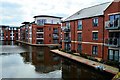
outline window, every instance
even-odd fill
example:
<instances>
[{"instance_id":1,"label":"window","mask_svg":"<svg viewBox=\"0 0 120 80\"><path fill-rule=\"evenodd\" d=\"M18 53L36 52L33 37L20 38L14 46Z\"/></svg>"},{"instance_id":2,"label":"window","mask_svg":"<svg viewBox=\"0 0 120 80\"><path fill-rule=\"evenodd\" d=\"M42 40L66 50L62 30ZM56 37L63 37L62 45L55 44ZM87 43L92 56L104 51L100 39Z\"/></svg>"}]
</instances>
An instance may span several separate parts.
<instances>
[{"instance_id":1,"label":"window","mask_svg":"<svg viewBox=\"0 0 120 80\"><path fill-rule=\"evenodd\" d=\"M58 44L58 40L53 40L54 45L55 44Z\"/></svg>"},{"instance_id":2,"label":"window","mask_svg":"<svg viewBox=\"0 0 120 80\"><path fill-rule=\"evenodd\" d=\"M110 15L109 17L110 23L110 27L118 27L119 23L120 15L116 14L118 15Z\"/></svg>"},{"instance_id":3,"label":"window","mask_svg":"<svg viewBox=\"0 0 120 80\"><path fill-rule=\"evenodd\" d=\"M81 51L82 49L82 48L81 44L78 44L78 51Z\"/></svg>"},{"instance_id":4,"label":"window","mask_svg":"<svg viewBox=\"0 0 120 80\"><path fill-rule=\"evenodd\" d=\"M78 23L78 30L82 30L82 20L79 20Z\"/></svg>"},{"instance_id":5,"label":"window","mask_svg":"<svg viewBox=\"0 0 120 80\"><path fill-rule=\"evenodd\" d=\"M39 19L41 20L37 20L37 24L40 25L44 25L46 23L46 19Z\"/></svg>"},{"instance_id":6,"label":"window","mask_svg":"<svg viewBox=\"0 0 120 80\"><path fill-rule=\"evenodd\" d=\"M117 50L111 50L110 48L108 55L108 59L112 61L119 61L119 51Z\"/></svg>"},{"instance_id":7,"label":"window","mask_svg":"<svg viewBox=\"0 0 120 80\"><path fill-rule=\"evenodd\" d=\"M70 29L70 22L66 22L66 27Z\"/></svg>"},{"instance_id":8,"label":"window","mask_svg":"<svg viewBox=\"0 0 120 80\"><path fill-rule=\"evenodd\" d=\"M113 60L113 50L109 50L109 60Z\"/></svg>"},{"instance_id":9,"label":"window","mask_svg":"<svg viewBox=\"0 0 120 80\"><path fill-rule=\"evenodd\" d=\"M98 40L98 32L93 32L93 40Z\"/></svg>"},{"instance_id":10,"label":"window","mask_svg":"<svg viewBox=\"0 0 120 80\"><path fill-rule=\"evenodd\" d=\"M52 25L53 24L53 20L51 20Z\"/></svg>"},{"instance_id":11,"label":"window","mask_svg":"<svg viewBox=\"0 0 120 80\"><path fill-rule=\"evenodd\" d=\"M78 41L82 41L82 33L78 33Z\"/></svg>"},{"instance_id":12,"label":"window","mask_svg":"<svg viewBox=\"0 0 120 80\"><path fill-rule=\"evenodd\" d=\"M98 53L98 47L97 46L93 46L92 49L92 53L93 55L97 55Z\"/></svg>"},{"instance_id":13,"label":"window","mask_svg":"<svg viewBox=\"0 0 120 80\"><path fill-rule=\"evenodd\" d=\"M115 61L119 61L119 51L114 51L114 59Z\"/></svg>"},{"instance_id":14,"label":"window","mask_svg":"<svg viewBox=\"0 0 120 80\"><path fill-rule=\"evenodd\" d=\"M98 26L98 18L94 18L93 21L93 26L96 26L94 27Z\"/></svg>"},{"instance_id":15,"label":"window","mask_svg":"<svg viewBox=\"0 0 120 80\"><path fill-rule=\"evenodd\" d=\"M53 32L55 33L58 33L58 28L53 28Z\"/></svg>"}]
</instances>

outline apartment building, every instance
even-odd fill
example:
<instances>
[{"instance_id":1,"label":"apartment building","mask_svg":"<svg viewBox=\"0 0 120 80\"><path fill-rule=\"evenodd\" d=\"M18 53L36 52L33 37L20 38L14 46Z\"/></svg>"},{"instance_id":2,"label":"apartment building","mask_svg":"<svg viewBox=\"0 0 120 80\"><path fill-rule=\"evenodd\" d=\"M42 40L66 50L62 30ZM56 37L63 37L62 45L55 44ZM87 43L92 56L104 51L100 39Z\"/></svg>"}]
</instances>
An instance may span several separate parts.
<instances>
[{"instance_id":1,"label":"apartment building","mask_svg":"<svg viewBox=\"0 0 120 80\"><path fill-rule=\"evenodd\" d=\"M107 53L109 53L104 56L108 56L108 59L114 61L119 61L120 63L120 0L119 2L115 2L111 3L111 4L104 12L104 17L105 15L104 19L105 23L104 36L105 47L104 48L104 54Z\"/></svg>"},{"instance_id":2,"label":"apartment building","mask_svg":"<svg viewBox=\"0 0 120 80\"><path fill-rule=\"evenodd\" d=\"M4 35L2 26L0 26L0 40L4 40Z\"/></svg>"},{"instance_id":3,"label":"apartment building","mask_svg":"<svg viewBox=\"0 0 120 80\"><path fill-rule=\"evenodd\" d=\"M13 40L11 41L16 40L18 39L17 34L18 36L18 31L17 33L18 29L17 31L18 27L12 26L10 26L0 25L0 40L7 40L8 41Z\"/></svg>"},{"instance_id":4,"label":"apartment building","mask_svg":"<svg viewBox=\"0 0 120 80\"><path fill-rule=\"evenodd\" d=\"M113 48L118 50L116 51L118 52L112 51L114 52L112 53L108 53L111 52L110 47L112 47L108 44L110 44L110 36L116 35L117 39L119 37L118 35L120 34L119 32L119 28L112 30L112 32L105 27L105 22L111 22L107 20L109 20L109 16L108 15L113 13L120 14L120 8L119 6L120 2L109 2L105 3L97 5L82 9L69 17L65 19L62 23L62 32L63 36L62 45L62 49L63 49L67 51L79 52L80 53L90 55L96 57L103 58L101 59L107 60L109 55L109 54L112 55L114 54L114 59L117 58L117 62L118 61L120 57L119 58L120 51L118 46L116 47ZM106 40L109 39L108 43L107 44L109 45L106 45L105 40ZM116 24L119 24L119 19L117 23L116 21ZM115 55L118 56L116 57L115 58ZM117 18L119 16L118 14ZM112 8L115 7L114 9ZM108 25L107 27L109 27ZM114 35L113 33L114 31ZM118 42L120 42L119 40Z\"/></svg>"},{"instance_id":5,"label":"apartment building","mask_svg":"<svg viewBox=\"0 0 120 80\"><path fill-rule=\"evenodd\" d=\"M20 34L19 32L19 39L22 41L28 42L34 44L59 44L60 40L61 24L61 17L52 16L46 15L37 15L39 16L34 16L35 21L31 23L27 22L22 23L25 24L21 26L19 30Z\"/></svg>"}]
</instances>

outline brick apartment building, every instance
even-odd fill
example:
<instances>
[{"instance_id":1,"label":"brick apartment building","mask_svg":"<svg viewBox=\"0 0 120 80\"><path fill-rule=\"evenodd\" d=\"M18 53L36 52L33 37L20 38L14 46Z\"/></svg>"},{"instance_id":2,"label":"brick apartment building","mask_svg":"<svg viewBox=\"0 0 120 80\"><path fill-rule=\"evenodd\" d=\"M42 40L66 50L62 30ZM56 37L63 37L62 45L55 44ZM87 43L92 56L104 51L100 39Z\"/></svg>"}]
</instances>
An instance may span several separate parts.
<instances>
[{"instance_id":1,"label":"brick apartment building","mask_svg":"<svg viewBox=\"0 0 120 80\"><path fill-rule=\"evenodd\" d=\"M10 26L0 25L0 40L3 41L1 40L9 41L13 41L18 39L18 27Z\"/></svg>"},{"instance_id":2,"label":"brick apartment building","mask_svg":"<svg viewBox=\"0 0 120 80\"><path fill-rule=\"evenodd\" d=\"M109 59L110 60L116 61L120 61L120 2L109 2L105 3L97 5L91 7L85 8L79 11L67 18L62 22L62 35L63 33L62 39L63 37L62 44L62 49L66 50L67 51L71 51L78 52L83 54L87 54L92 56L101 58L105 60ZM110 24L107 26L105 25Z\"/></svg>"},{"instance_id":3,"label":"brick apartment building","mask_svg":"<svg viewBox=\"0 0 120 80\"><path fill-rule=\"evenodd\" d=\"M58 44L60 41L61 25L61 17L52 16L46 15L37 15L39 16L34 16L35 20L35 21L31 23L27 22L21 23L23 24L18 31L19 33L18 32L19 38L19 40L34 44Z\"/></svg>"}]
</instances>

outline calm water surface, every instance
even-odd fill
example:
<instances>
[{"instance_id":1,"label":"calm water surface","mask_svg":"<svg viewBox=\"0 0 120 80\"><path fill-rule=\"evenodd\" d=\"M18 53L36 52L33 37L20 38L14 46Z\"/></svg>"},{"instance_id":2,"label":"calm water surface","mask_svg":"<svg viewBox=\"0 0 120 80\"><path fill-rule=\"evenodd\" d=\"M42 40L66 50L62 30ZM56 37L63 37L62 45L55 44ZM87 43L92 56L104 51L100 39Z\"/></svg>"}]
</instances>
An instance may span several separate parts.
<instances>
[{"instance_id":1,"label":"calm water surface","mask_svg":"<svg viewBox=\"0 0 120 80\"><path fill-rule=\"evenodd\" d=\"M10 45L12 46L17 45L23 48L24 50L24 52L20 53L16 51L16 53L4 53L0 54L0 65L2 65L0 69L2 69L2 72L1 77L4 78L54 78L64 80L111 80L114 75L108 74L110 73L100 72L92 68L80 63L78 63L69 59L65 58L50 52L50 48L46 47L35 47L22 44L20 44L13 42L2 42L3 48L5 44L6 45Z\"/></svg>"}]
</instances>

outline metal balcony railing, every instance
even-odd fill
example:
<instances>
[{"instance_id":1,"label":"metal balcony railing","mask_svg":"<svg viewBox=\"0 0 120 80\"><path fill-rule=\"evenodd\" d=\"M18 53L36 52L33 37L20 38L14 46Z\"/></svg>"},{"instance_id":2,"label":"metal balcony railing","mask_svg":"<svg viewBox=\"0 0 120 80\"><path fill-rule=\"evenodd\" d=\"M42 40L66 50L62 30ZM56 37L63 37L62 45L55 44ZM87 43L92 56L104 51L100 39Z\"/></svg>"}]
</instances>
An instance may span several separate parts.
<instances>
[{"instance_id":1,"label":"metal balcony railing","mask_svg":"<svg viewBox=\"0 0 120 80\"><path fill-rule=\"evenodd\" d=\"M105 29L110 30L119 30L120 28L120 19L117 19L112 22L108 21L105 22Z\"/></svg>"},{"instance_id":2,"label":"metal balcony railing","mask_svg":"<svg viewBox=\"0 0 120 80\"><path fill-rule=\"evenodd\" d=\"M116 38L108 38L110 39L106 39L106 42L107 46L114 47L119 47L120 45L120 39Z\"/></svg>"},{"instance_id":3,"label":"metal balcony railing","mask_svg":"<svg viewBox=\"0 0 120 80\"><path fill-rule=\"evenodd\" d=\"M66 26L62 27L62 30L65 32L70 32L70 26Z\"/></svg>"},{"instance_id":4,"label":"metal balcony railing","mask_svg":"<svg viewBox=\"0 0 120 80\"><path fill-rule=\"evenodd\" d=\"M57 36L53 36L53 39L59 39L59 37Z\"/></svg>"}]
</instances>

